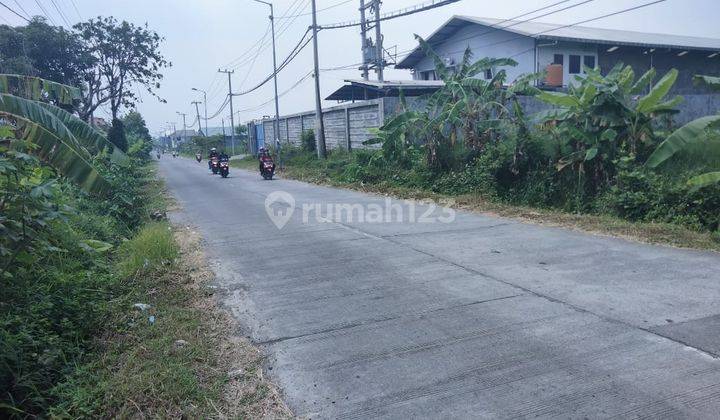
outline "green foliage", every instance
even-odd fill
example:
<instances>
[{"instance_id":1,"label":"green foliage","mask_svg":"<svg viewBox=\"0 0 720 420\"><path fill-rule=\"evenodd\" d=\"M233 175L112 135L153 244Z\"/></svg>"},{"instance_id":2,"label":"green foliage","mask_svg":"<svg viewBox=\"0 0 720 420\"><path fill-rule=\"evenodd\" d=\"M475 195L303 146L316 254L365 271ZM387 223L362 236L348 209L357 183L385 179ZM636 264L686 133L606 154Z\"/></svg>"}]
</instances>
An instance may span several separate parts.
<instances>
[{"instance_id":1,"label":"green foliage","mask_svg":"<svg viewBox=\"0 0 720 420\"><path fill-rule=\"evenodd\" d=\"M107 136L108 140L115 146L124 152L127 152L128 148L128 144L123 122L119 119L113 119L112 124Z\"/></svg>"},{"instance_id":2,"label":"green foliage","mask_svg":"<svg viewBox=\"0 0 720 420\"><path fill-rule=\"evenodd\" d=\"M316 142L314 130L310 129L311 130L304 130L301 134L300 141L302 149L307 152L311 152L311 153L316 151Z\"/></svg>"},{"instance_id":3,"label":"green foliage","mask_svg":"<svg viewBox=\"0 0 720 420\"><path fill-rule=\"evenodd\" d=\"M114 17L100 17L74 25L75 29L84 43L88 52L94 59L96 70L87 75L89 87L85 97L85 105L82 111L82 116L88 116L103 103L109 103L112 120L119 118L121 107L133 108L138 99L134 86L142 86L150 95L158 97L155 92L160 86L160 81L163 77L161 70L172 65L162 55L159 50L162 37L145 25L139 27L126 21L119 22Z\"/></svg>"},{"instance_id":4,"label":"green foliage","mask_svg":"<svg viewBox=\"0 0 720 420\"><path fill-rule=\"evenodd\" d=\"M641 160L654 148L658 141L653 124L659 115L676 112L673 107L679 102L678 98L667 101L665 97L677 78L677 70L671 70L645 95L635 101L634 96L650 84L655 73L652 69L636 81L632 67L619 64L604 77L598 69L586 69L587 76L568 89L568 93L543 92L538 95L539 100L558 107L543 114L540 119L560 142L559 149L561 156L555 165L558 171L570 170L575 174L573 183L576 190L576 206L578 210L586 208L587 201L600 194L613 184L617 171L615 162L622 157L639 156ZM567 189L574 187L566 184Z\"/></svg>"},{"instance_id":5,"label":"green foliage","mask_svg":"<svg viewBox=\"0 0 720 420\"><path fill-rule=\"evenodd\" d=\"M122 278L128 278L135 277L154 272L164 265L170 264L177 258L178 252L177 246L174 241L170 227L167 223L156 223L145 226L132 240L124 242L121 246L118 254L120 261L118 265L119 273Z\"/></svg>"}]
</instances>

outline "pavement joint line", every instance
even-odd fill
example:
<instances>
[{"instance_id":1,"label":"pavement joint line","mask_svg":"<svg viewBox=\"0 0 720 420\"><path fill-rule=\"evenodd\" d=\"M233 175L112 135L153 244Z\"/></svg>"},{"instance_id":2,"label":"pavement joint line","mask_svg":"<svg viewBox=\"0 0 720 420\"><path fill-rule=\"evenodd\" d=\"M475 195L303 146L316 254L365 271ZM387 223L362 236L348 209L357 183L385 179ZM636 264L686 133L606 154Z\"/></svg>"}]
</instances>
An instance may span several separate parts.
<instances>
[{"instance_id":1,"label":"pavement joint line","mask_svg":"<svg viewBox=\"0 0 720 420\"><path fill-rule=\"evenodd\" d=\"M408 244L393 240L391 237L381 237L363 231L340 222L330 220L331 223L336 223L355 233L390 242L397 245L407 247L413 250L454 266L488 279L496 281L523 291L536 297L545 299L553 303L557 303L570 308L578 312L593 315L605 321L625 326L630 328L634 328L695 350L716 360L720 360L720 355L712 351L695 346L681 340L662 334L651 329L631 324L627 322L599 314L584 308L556 298L499 278L475 269L462 265L451 260L420 249Z\"/></svg>"},{"instance_id":2,"label":"pavement joint line","mask_svg":"<svg viewBox=\"0 0 720 420\"><path fill-rule=\"evenodd\" d=\"M259 345L271 345L286 341L303 338L340 331L362 326L370 325L393 320L405 318L416 318L429 314L481 304L524 296L524 292L519 294L504 296L483 300L468 302L460 304L407 314L403 314L385 317L376 318L363 321L358 321L344 325L340 327L334 327L292 336L287 336L256 342Z\"/></svg>"},{"instance_id":3,"label":"pavement joint line","mask_svg":"<svg viewBox=\"0 0 720 420\"><path fill-rule=\"evenodd\" d=\"M456 233L460 233L476 231L482 231L504 226L513 225L513 223L507 222L493 225L476 227L477 228L463 229L451 229L445 230L431 231L408 233L401 233L389 235L383 235L380 237L385 239L390 238L411 236L422 235L439 234Z\"/></svg>"},{"instance_id":4,"label":"pavement joint line","mask_svg":"<svg viewBox=\"0 0 720 420\"><path fill-rule=\"evenodd\" d=\"M467 271L521 290L534 296L545 299L553 303L557 303L568 307L578 312L593 315L605 321L637 329L682 345L688 348L693 349L710 357L720 360L720 354L690 344L681 340L662 334L651 329L631 324L627 322L599 314L584 308L545 294L537 292L533 290L488 274L473 268L467 267L448 259L403 243L394 241L388 238L384 239L397 244L406 246L416 251L453 265Z\"/></svg>"}]
</instances>

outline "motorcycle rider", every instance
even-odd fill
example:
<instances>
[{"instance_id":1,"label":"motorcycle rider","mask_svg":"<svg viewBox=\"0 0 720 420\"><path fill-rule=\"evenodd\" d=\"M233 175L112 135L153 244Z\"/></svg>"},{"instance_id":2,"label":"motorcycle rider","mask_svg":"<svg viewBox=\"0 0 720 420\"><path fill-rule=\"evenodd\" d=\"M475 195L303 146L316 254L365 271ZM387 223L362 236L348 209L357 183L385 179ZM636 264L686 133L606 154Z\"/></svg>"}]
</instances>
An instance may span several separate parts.
<instances>
[{"instance_id":1,"label":"motorcycle rider","mask_svg":"<svg viewBox=\"0 0 720 420\"><path fill-rule=\"evenodd\" d=\"M263 148L260 148L258 152L259 164L259 169L262 173L264 162L268 161L274 163L272 157L271 157L269 152L266 148L262 147Z\"/></svg>"},{"instance_id":2,"label":"motorcycle rider","mask_svg":"<svg viewBox=\"0 0 720 420\"><path fill-rule=\"evenodd\" d=\"M208 166L210 170L211 168L212 162L212 158L214 157L218 157L218 153L216 148L212 147L214 148L211 148L208 156Z\"/></svg>"}]
</instances>

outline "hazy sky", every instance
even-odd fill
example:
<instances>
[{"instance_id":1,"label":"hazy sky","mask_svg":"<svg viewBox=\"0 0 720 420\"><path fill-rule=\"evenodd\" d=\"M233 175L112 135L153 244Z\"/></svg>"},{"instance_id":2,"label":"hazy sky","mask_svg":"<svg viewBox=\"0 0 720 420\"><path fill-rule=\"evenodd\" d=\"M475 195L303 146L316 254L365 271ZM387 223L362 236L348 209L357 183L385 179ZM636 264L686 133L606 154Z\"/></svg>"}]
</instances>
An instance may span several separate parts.
<instances>
[{"instance_id":1,"label":"hazy sky","mask_svg":"<svg viewBox=\"0 0 720 420\"><path fill-rule=\"evenodd\" d=\"M255 49L250 55L245 53L262 38L268 27L268 6L248 0L3 0L11 7L19 9L18 4L30 14L44 14L38 2L56 23L66 25L55 4L70 24L99 15L110 15L138 24L146 24L166 38L161 51L174 66L166 71L159 94L168 101L164 104L145 94L138 109L145 117L153 134L165 128L168 121L176 122L179 129L183 123L176 111L189 113L188 124L193 121L195 110L189 102L202 99L202 94L191 91L192 86L208 91L208 115L215 114L227 95L227 75L217 73L218 68L234 68L233 91L238 92L255 85L272 72L271 48L262 48L254 63ZM720 38L720 0L667 0L663 3L587 24L591 26ZM427 36L454 14L499 18L508 18L554 3L559 0L463 0L455 4L420 14L383 22L386 49L396 45L401 52L414 46L413 33ZM360 62L360 40L358 27L345 29L324 31L319 34L320 66L326 69ZM310 15L302 15L294 19L280 18L310 12L310 0L275 0L278 60L282 60L311 23ZM648 2L650 0L596 0L586 4L539 20L554 23L569 24ZM236 123L274 114L272 82L249 95L234 98ZM282 97L280 103L281 114L311 110L314 106L312 77L306 79ZM317 0L318 9L339 5L319 13L319 24L359 19L358 0ZM293 86L312 69L312 50L310 45L278 76L279 92L284 92ZM348 78L359 78L358 70L322 71L321 87L324 97L335 90ZM420 3L426 0L384 0L383 13ZM0 9L0 22L16 25L23 21L4 9ZM409 72L387 69L385 79L409 79ZM229 107L210 122L210 126L220 126L222 116L229 127ZM573 0L563 5L578 3L582 0Z\"/></svg>"}]
</instances>

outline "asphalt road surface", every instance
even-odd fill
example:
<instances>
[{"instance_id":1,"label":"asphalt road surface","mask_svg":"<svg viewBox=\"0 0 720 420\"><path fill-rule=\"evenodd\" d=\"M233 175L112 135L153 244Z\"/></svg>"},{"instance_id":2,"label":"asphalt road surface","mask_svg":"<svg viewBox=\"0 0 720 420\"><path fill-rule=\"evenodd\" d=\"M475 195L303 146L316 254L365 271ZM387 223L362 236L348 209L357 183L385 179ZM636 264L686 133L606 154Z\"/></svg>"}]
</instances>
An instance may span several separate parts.
<instances>
[{"instance_id":1,"label":"asphalt road surface","mask_svg":"<svg viewBox=\"0 0 720 420\"><path fill-rule=\"evenodd\" d=\"M164 157L160 163L161 173L183 209L171 217L196 226L204 236L223 301L268 355L267 372L282 389L287 402L298 416L315 418L459 418L510 417L581 418L586 417L719 418L720 412L720 254L647 245L458 211L453 222L447 209L416 207L415 214L400 200L388 213L386 198L285 180L263 181L257 173L233 170L228 180L208 174L206 163ZM271 203L266 211L266 197L277 190L293 196ZM268 215L281 225L283 214L290 220L280 230ZM343 204L359 204L350 215Z\"/></svg>"}]
</instances>

